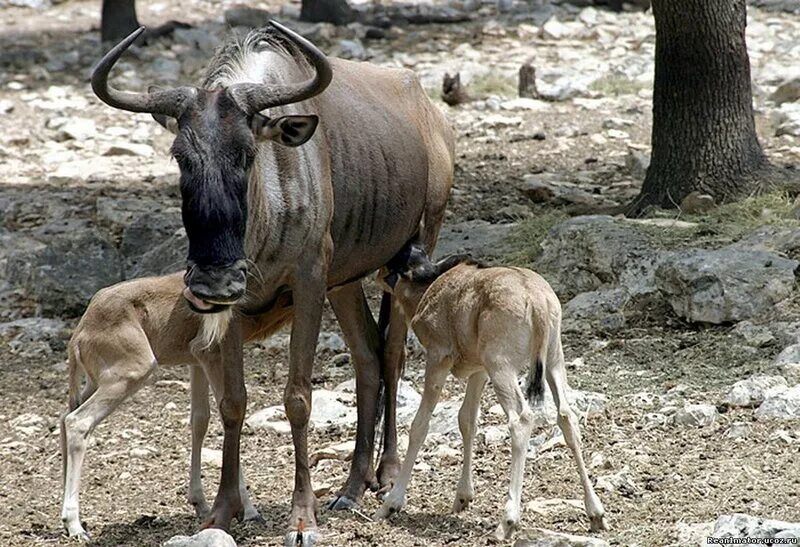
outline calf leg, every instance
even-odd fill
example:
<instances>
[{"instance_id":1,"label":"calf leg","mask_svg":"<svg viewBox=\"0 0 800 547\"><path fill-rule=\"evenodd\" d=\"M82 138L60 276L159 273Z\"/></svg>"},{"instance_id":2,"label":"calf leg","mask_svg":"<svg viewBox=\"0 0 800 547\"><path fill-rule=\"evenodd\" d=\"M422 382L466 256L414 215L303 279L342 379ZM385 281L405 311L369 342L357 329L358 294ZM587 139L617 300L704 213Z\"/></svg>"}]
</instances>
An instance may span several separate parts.
<instances>
[{"instance_id":1,"label":"calf leg","mask_svg":"<svg viewBox=\"0 0 800 547\"><path fill-rule=\"evenodd\" d=\"M82 465L86 450L87 439L97 425L116 409L123 400L138 390L152 371L155 364L151 354L149 359L122 364L100 376L97 389L87 400L63 418L65 459L66 458L62 520L70 536L88 540L88 535L81 524L79 516L79 496Z\"/></svg>"},{"instance_id":2,"label":"calf leg","mask_svg":"<svg viewBox=\"0 0 800 547\"><path fill-rule=\"evenodd\" d=\"M190 366L190 385L191 399L190 424L192 439L190 467L190 475L188 495L188 501L194 508L198 518L205 518L210 510L204 494L201 476L201 453L203 441L206 435L210 417L209 388L207 377L201 368L197 366Z\"/></svg>"},{"instance_id":3,"label":"calf leg","mask_svg":"<svg viewBox=\"0 0 800 547\"><path fill-rule=\"evenodd\" d=\"M192 416L193 420L195 404L200 408L203 404L206 411L205 425L207 429L209 411L208 390L209 382L216 401L221 401L223 393L223 380L220 371L216 370L214 374L207 376L201 367L191 367L192 395ZM203 492L200 474L202 442L205 436L205 430L195 432L194 422L192 428L193 439L192 456L192 479L196 481L196 487L190 480L190 503L194 503L192 496L195 492L199 492L199 498L206 507L206 514L208 511ZM243 467L240 462L239 468L238 485L239 493L243 509L240 519L246 521L262 521L263 519L253 504L248 492L244 475ZM201 382L202 397L195 392L195 382ZM202 518L206 516L198 511L198 516ZM195 403L196 396L199 400ZM195 434L198 438L196 442Z\"/></svg>"},{"instance_id":4,"label":"calf leg","mask_svg":"<svg viewBox=\"0 0 800 547\"><path fill-rule=\"evenodd\" d=\"M356 443L349 476L343 488L330 503L331 509L347 509L359 503L366 488L374 486L375 480L373 457L380 377L380 338L360 281L335 289L328 296L341 328L352 357L356 376L357 414Z\"/></svg>"},{"instance_id":5,"label":"calf leg","mask_svg":"<svg viewBox=\"0 0 800 547\"><path fill-rule=\"evenodd\" d=\"M463 447L463 459L461 476L457 486L456 495L452 510L456 514L467 508L474 497L474 489L472 481L472 466L473 446L476 430L482 392L487 381L488 377L485 372L481 371L470 376L466 390L465 398L460 409L458 418Z\"/></svg>"},{"instance_id":6,"label":"calf leg","mask_svg":"<svg viewBox=\"0 0 800 547\"><path fill-rule=\"evenodd\" d=\"M590 520L591 531L607 530L607 526L604 516L604 508L589 479L582 453L580 433L577 418L568 403L566 393L567 382L562 349L560 341L556 335L546 366L546 379L551 390L557 410L557 418L558 424L564 435L565 441L573 453L577 466L584 492L584 501L587 514Z\"/></svg>"},{"instance_id":7,"label":"calf leg","mask_svg":"<svg viewBox=\"0 0 800 547\"><path fill-rule=\"evenodd\" d=\"M225 337L214 350L199 357L203 363L205 372L212 385L222 385L221 397L216 398L224 430L222 471L218 491L210 513L202 527L229 528L231 520L243 510L242 500L239 490L240 456L240 438L246 407L246 391L243 372L243 359L240 321L234 317L230 323Z\"/></svg>"},{"instance_id":8,"label":"calf leg","mask_svg":"<svg viewBox=\"0 0 800 547\"><path fill-rule=\"evenodd\" d=\"M521 509L521 498L528 444L532 428L532 413L517 381L515 370L509 363L501 362L485 363L500 404L508 417L512 448L512 455L510 483L508 498L505 508L504 518L498 526L495 532L495 536L502 541L508 539L519 524Z\"/></svg>"},{"instance_id":9,"label":"calf leg","mask_svg":"<svg viewBox=\"0 0 800 547\"><path fill-rule=\"evenodd\" d=\"M430 356L426 367L425 384L420 406L412 423L409 434L409 443L407 453L401 467L397 480L389 493L385 497L382 505L375 515L375 519L382 519L402 509L406 503L406 492L417 456L426 438L431 417L450 369L450 359L444 359L431 360Z\"/></svg>"}]
</instances>

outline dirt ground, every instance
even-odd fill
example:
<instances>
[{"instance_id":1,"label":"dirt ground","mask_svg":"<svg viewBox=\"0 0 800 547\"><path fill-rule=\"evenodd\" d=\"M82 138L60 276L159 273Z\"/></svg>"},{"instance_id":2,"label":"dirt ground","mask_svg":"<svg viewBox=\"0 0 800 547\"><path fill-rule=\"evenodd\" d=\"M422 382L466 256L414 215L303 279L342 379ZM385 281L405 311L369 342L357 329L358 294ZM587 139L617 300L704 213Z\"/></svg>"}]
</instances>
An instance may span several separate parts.
<instances>
[{"instance_id":1,"label":"dirt ground","mask_svg":"<svg viewBox=\"0 0 800 547\"><path fill-rule=\"evenodd\" d=\"M648 547L680 544L677 526L716 520L719 515L740 512L800 522L800 426L754 420L752 410L722 408L716 424L702 429L645 426L644 414L670 402L716 402L732 383L754 372L767 371L779 345L751 348L734 341L730 327L696 328L671 317L612 333L588 332L565 334L565 348L569 369L571 387L604 393L608 399L604 414L581 421L585 454L593 477L627 471L628 486L598 492L606 507L611 530L599 535L611 544ZM187 370L161 368L150 383L95 431L84 469L81 512L96 545L156 546L175 534L193 534L199 524L186 500L189 448ZM447 223L477 218L495 222L510 219L504 209L523 200L515 189L524 174L545 171L571 178L586 176L620 200L635 193L637 181L625 171L624 160L632 143L645 150L649 140L649 102L647 90L609 95L598 109L576 102L559 103L546 112L523 112L520 132L544 131L546 140L524 139L515 143L474 128L485 113L470 109L449 111L459 133L457 180ZM61 491L57 419L65 407L66 379L63 346L47 354L23 358L5 343L0 348L0 545L67 545L60 522ZM372 523L368 518L379 506L373 494L366 494L361 513L328 512L324 506L330 494L320 496L322 545L395 546L485 545L497 524L506 496L510 445L487 446L478 441L475 460L476 500L464 514L448 514L459 472L460 460L439 457L431 445L421 455L430 468L415 473L406 511L388 522ZM63 192L65 202L93 203L97 196L146 198L178 204L173 165L165 157L170 138L154 129L155 160L122 158L112 178L63 184L47 180L47 166L37 163L37 152L6 155L0 179L2 192L30 192L34 209L36 193ZM247 432L243 438L242 455L250 490L266 524L235 524L230 531L240 546L282 545L293 483L291 439L286 435ZM40 12L14 8L1 9L0 46L11 49L42 32L42 40L56 49L92 48L98 2L71 1ZM523 506L536 498L581 500L577 470L566 447L558 446L528 460ZM250 410L279 404L286 375L286 350L261 346L248 347L245 362ZM7 85L2 85L0 96L20 105L0 122L5 147L45 147L44 138L35 135L44 125ZM544 514L525 509L517 539L537 528L587 535L589 524L582 510L565 503ZM224 4L194 0L180 5L150 4L140 10L145 21L173 18L199 22L218 19ZM772 138L771 122L757 102L758 123L766 151L781 164L800 164L800 143L797 138ZM451 28L442 25L421 31L433 49L450 47L481 29L486 20ZM330 389L353 376L349 365L335 366L329 353L319 352L313 385ZM314 485L336 489L345 480L349 463L328 459L313 469ZM116 124L134 129L144 120L106 109L93 100L81 113L101 125ZM628 140L592 139L611 112L630 121ZM311 451L352 439L353 429L310 434ZM85 73L52 76L51 81L24 80L31 90L53 85L84 86ZM9 423L25 412L45 417L43 425L24 436ZM424 54L425 48L409 38L370 47L398 49L409 55ZM474 48L502 57L503 38L488 34ZM482 404L482 424L504 425L504 421L488 410L496 403L488 389ZM203 466L207 497L215 493L219 467L209 461ZM422 360L415 354L407 362L406 377L419 389ZM221 427L213 420L205 446L221 449ZM800 320L800 305L793 301L780 311L782 320ZM747 436L735 439L727 434L734 423L746 423ZM446 398L460 397L464 386L451 379ZM752 16L765 25L777 17L755 11ZM328 309L323 330L338 331ZM544 214L545 207L525 204L530 215ZM131 456L134 447L150 448L148 457ZM780 21L793 26L799 22L786 14ZM788 430L793 444L774 434ZM12 137L21 134L30 141L20 144Z\"/></svg>"}]
</instances>

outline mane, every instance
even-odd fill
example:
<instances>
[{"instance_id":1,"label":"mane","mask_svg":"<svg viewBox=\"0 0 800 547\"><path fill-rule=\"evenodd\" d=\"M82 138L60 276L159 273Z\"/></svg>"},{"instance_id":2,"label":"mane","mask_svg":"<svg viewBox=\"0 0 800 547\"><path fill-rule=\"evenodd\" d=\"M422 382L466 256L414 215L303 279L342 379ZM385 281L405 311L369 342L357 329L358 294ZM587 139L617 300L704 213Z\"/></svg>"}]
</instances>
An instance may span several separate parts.
<instances>
[{"instance_id":1,"label":"mane","mask_svg":"<svg viewBox=\"0 0 800 547\"><path fill-rule=\"evenodd\" d=\"M265 64L260 62L263 58L262 53L272 53L303 68L304 72L308 67L308 63L298 49L296 45L273 27L267 26L262 28L252 30L244 35L233 33L217 50L206 71L200 86L208 90L218 87L225 87L233 83L248 81L255 83L262 82L268 75Z\"/></svg>"}]
</instances>

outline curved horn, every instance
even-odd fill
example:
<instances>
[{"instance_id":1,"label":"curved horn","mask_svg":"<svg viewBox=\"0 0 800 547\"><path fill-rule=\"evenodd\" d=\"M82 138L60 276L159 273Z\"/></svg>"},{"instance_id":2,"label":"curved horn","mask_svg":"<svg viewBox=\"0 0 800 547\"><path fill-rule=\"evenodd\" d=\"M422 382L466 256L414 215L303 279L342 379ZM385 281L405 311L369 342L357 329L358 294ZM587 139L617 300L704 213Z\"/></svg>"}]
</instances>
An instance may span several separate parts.
<instances>
[{"instance_id":1,"label":"curved horn","mask_svg":"<svg viewBox=\"0 0 800 547\"><path fill-rule=\"evenodd\" d=\"M116 90L108 85L108 76L111 69L122 55L144 31L145 27L141 26L121 41L104 56L93 70L91 81L92 88L97 97L105 103L112 107L132 112L158 114L174 117L179 115L184 100L193 92L192 88L184 87L147 93L133 93Z\"/></svg>"},{"instance_id":2,"label":"curved horn","mask_svg":"<svg viewBox=\"0 0 800 547\"><path fill-rule=\"evenodd\" d=\"M250 83L236 84L230 87L230 92L244 110L250 113L256 113L269 108L302 101L319 94L330 84L333 75L331 65L325 54L309 41L293 31L275 21L270 21L270 25L296 45L315 70L314 77L302 83L277 85L273 84L254 84Z\"/></svg>"}]
</instances>

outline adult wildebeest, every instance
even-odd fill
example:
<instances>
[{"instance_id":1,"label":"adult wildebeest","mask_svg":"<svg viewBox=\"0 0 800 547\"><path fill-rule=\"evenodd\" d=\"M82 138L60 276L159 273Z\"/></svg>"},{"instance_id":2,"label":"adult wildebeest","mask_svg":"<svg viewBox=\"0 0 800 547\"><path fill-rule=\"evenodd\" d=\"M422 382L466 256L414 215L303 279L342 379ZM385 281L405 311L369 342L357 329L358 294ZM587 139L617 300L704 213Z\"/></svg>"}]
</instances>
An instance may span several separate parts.
<instances>
[{"instance_id":1,"label":"adult wildebeest","mask_svg":"<svg viewBox=\"0 0 800 547\"><path fill-rule=\"evenodd\" d=\"M195 312L210 314L219 325L218 363L224 386L219 408L224 424L223 465L220 487L206 525L226 527L241 508L238 487L239 436L246 406L239 315L267 312L278 296L290 290L293 303L289 372L284 401L295 448L295 484L287 543L314 541L316 522L316 502L310 482L307 453L307 428L311 399L310 378L324 299L327 293L352 355L356 371L358 414L356 447L350 474L333 507L346 507L360 499L367 485L389 488L399 469L394 414L396 388L403 357L406 329L403 319L386 294L381 307L380 332L370 312L359 280L383 265L417 234L430 252L436 240L453 178L454 138L445 118L430 102L412 71L381 68L367 64L328 58L307 40L275 23L224 46L211 63L202 86L134 93L115 90L106 83L110 69L143 29L135 32L111 50L98 64L91 79L96 96L114 108L152 114L158 122L177 134L171 149L180 169L183 220L189 241L184 297ZM384 450L376 476L371 457L381 378L386 390Z\"/></svg>"}]
</instances>

